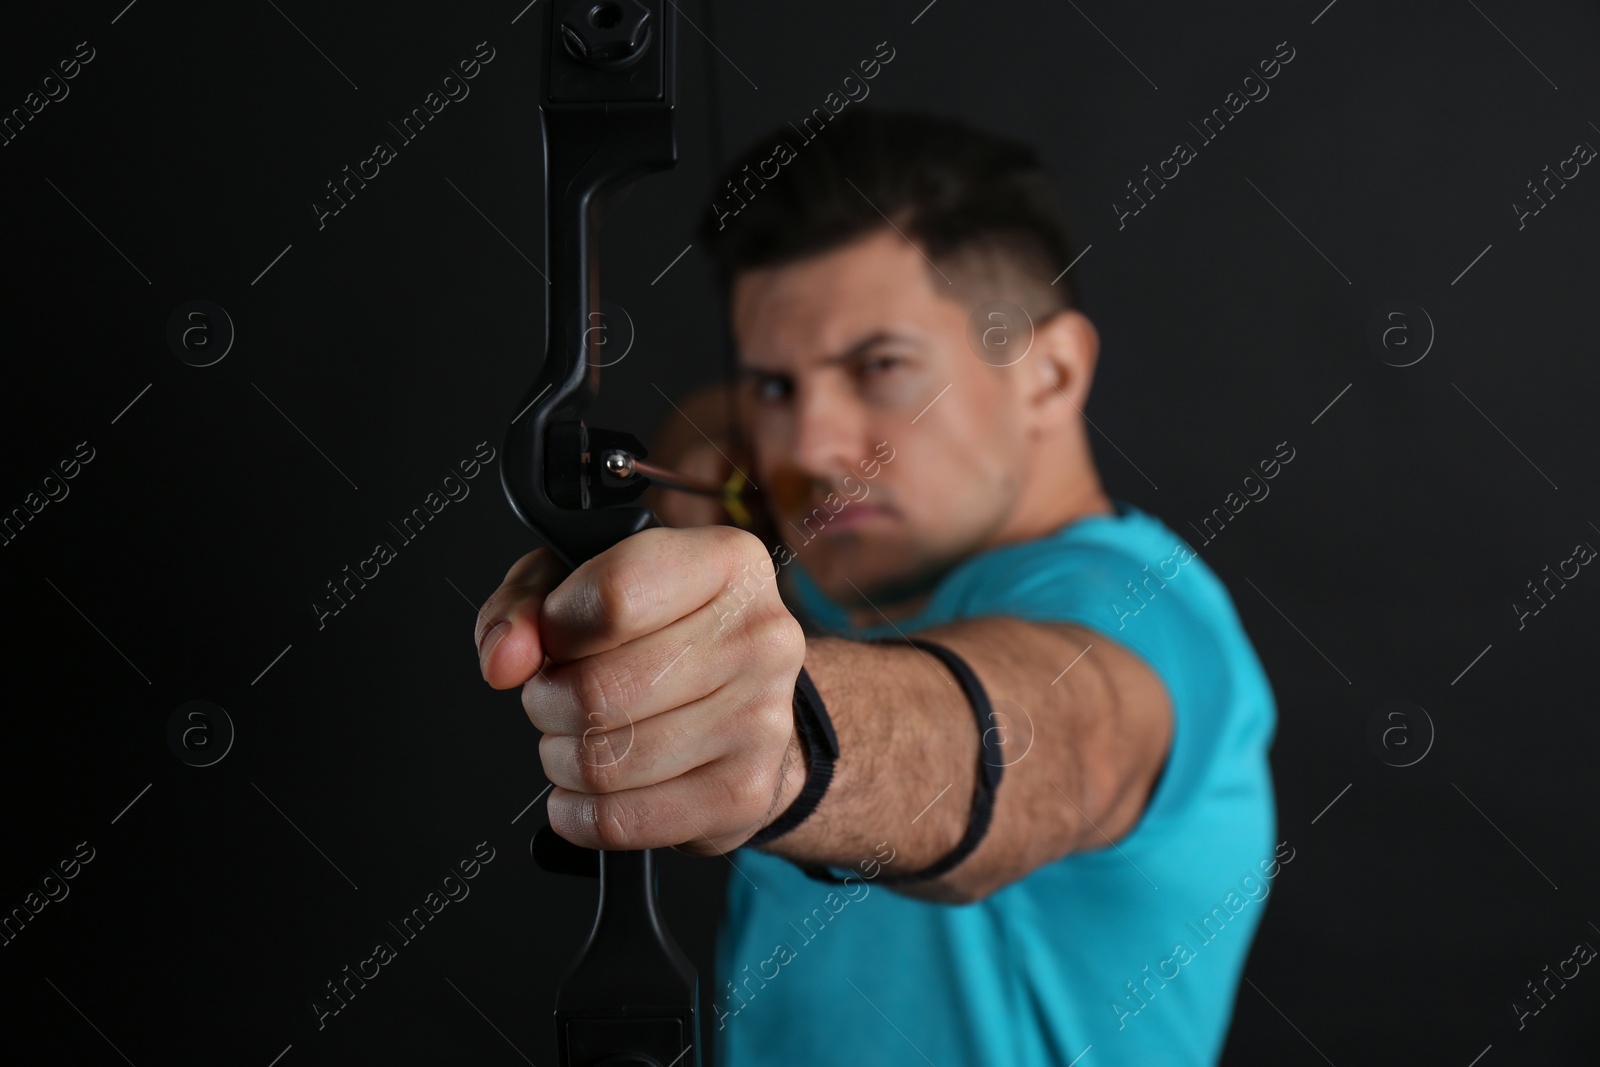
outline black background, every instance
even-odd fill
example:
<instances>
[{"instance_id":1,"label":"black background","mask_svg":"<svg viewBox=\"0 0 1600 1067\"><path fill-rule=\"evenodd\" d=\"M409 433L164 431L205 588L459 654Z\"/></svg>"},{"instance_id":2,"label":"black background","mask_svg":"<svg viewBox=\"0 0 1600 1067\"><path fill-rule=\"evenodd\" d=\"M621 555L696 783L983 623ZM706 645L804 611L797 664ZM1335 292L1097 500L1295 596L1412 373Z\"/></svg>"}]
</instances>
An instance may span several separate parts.
<instances>
[{"instance_id":1,"label":"black background","mask_svg":"<svg viewBox=\"0 0 1600 1067\"><path fill-rule=\"evenodd\" d=\"M0 510L15 508L83 440L96 457L0 554L6 616L3 910L84 840L96 857L0 954L9 1046L34 1042L73 1063L228 1061L338 1063L553 1063L552 993L591 916L593 884L542 874L527 853L541 814L537 739L515 699L482 686L469 642L476 606L532 541L500 496L495 465L320 631L309 603L475 449L500 439L543 349L537 84L546 0L467 5L109 2L12 11L0 40L0 108L9 111L84 39L96 56L0 155L6 261ZM813 107L883 40L895 49L870 102L956 114L1037 143L1060 177L1084 255L1072 270L1105 345L1090 414L1107 487L1185 534L1283 440L1297 459L1201 553L1229 586L1278 695L1279 833L1298 853L1277 884L1240 993L1225 1063L1592 1063L1600 982L1587 968L1519 1032L1512 1002L1583 940L1596 944L1594 646L1600 580L1585 570L1520 631L1511 603L1580 541L1600 542L1593 443L1597 189L1588 167L1520 230L1512 204L1579 142L1599 143L1594 5L1479 3L980 4L967 0L714 5L694 0L680 26L680 167L639 185L607 227L606 291L636 322L637 346L611 376L592 421L649 432L675 397L720 373L721 308L699 248L660 275L689 242L720 157ZM320 1033L307 1003L483 841L497 852L471 887ZM496 58L321 231L309 204L483 40ZM1112 203L1285 40L1296 57L1142 212L1119 227ZM663 880L669 919L711 983L710 952L727 863L672 856ZM238 731L227 758L206 769L180 763L165 739L169 716L191 698L222 705ZM225 360L196 369L167 347L168 316L196 297L224 306L238 333ZM1393 768L1367 738L1379 706L1398 698L1425 708L1436 735L1420 763ZM1374 350L1368 325L1397 299L1424 307L1437 338L1418 364L1426 325L1407 319L1412 349Z\"/></svg>"}]
</instances>

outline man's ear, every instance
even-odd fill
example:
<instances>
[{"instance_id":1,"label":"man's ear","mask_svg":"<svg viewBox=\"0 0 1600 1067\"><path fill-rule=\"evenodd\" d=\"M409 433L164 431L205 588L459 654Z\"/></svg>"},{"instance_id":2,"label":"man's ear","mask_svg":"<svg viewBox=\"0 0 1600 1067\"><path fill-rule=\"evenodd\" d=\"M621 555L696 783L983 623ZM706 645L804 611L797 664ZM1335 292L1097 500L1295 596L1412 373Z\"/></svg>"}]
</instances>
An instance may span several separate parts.
<instances>
[{"instance_id":1,"label":"man's ear","mask_svg":"<svg viewBox=\"0 0 1600 1067\"><path fill-rule=\"evenodd\" d=\"M1026 358L1017 364L1026 409L1038 425L1053 427L1080 417L1088 398L1099 349L1098 333L1092 322L1078 310L1065 309L1036 324L1033 345Z\"/></svg>"}]
</instances>

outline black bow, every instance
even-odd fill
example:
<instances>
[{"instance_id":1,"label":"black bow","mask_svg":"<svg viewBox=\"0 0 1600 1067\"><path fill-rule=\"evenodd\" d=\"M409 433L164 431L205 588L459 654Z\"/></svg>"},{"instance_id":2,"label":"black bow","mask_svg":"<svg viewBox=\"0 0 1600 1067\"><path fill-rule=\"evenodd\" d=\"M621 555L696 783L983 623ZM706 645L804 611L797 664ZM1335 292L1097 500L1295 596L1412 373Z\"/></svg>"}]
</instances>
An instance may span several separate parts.
<instances>
[{"instance_id":1,"label":"black bow","mask_svg":"<svg viewBox=\"0 0 1600 1067\"><path fill-rule=\"evenodd\" d=\"M633 461L647 454L632 434L587 426L581 415L598 395L601 358L598 233L609 204L637 177L675 166L674 103L675 28L671 0L556 0L547 6L547 40L540 106L545 163L547 338L544 362L507 432L501 475L513 511L571 568L659 521L649 509L633 505L650 481ZM591 935L559 988L555 1012L561 1063L570 1067L689 1067L700 1063L697 974L662 922L656 895L654 858L650 851L594 852L575 847L546 828L536 837L535 858L545 870L599 874L600 902Z\"/></svg>"}]
</instances>

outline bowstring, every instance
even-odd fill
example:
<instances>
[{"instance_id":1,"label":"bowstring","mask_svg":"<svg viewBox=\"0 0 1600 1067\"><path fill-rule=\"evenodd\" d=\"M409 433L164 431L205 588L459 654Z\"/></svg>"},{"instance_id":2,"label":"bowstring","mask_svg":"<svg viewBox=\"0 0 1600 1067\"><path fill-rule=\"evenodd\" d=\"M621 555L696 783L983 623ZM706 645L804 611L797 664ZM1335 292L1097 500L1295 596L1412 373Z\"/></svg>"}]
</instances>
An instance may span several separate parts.
<instances>
[{"instance_id":1,"label":"bowstring","mask_svg":"<svg viewBox=\"0 0 1600 1067\"><path fill-rule=\"evenodd\" d=\"M707 106L710 115L707 127L707 142L710 159L713 188L726 167L721 109L721 80L713 43L716 37L715 0L705 0L702 16L705 32L701 35ZM729 428L729 442L736 454L748 455L738 417L737 395L734 386L737 380L737 365L724 306L718 338L723 383L727 388L724 396L726 424Z\"/></svg>"}]
</instances>

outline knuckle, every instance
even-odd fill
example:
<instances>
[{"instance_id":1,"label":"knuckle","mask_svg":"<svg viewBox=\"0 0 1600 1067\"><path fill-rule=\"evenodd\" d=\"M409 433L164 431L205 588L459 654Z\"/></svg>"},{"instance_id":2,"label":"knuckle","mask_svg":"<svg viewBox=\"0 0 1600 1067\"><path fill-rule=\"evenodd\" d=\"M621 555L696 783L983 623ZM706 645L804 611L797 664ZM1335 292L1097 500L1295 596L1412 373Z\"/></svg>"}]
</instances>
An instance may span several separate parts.
<instances>
[{"instance_id":1,"label":"knuckle","mask_svg":"<svg viewBox=\"0 0 1600 1067\"><path fill-rule=\"evenodd\" d=\"M771 800L773 789L767 772L754 764L743 763L732 766L723 778L723 792L730 811L748 815L759 815L764 813Z\"/></svg>"},{"instance_id":2,"label":"knuckle","mask_svg":"<svg viewBox=\"0 0 1600 1067\"><path fill-rule=\"evenodd\" d=\"M672 716L665 716L657 725L657 730L649 750L657 765L672 769L691 768L697 763L694 758L695 750L694 745L698 735L693 725L684 725L671 722Z\"/></svg>"},{"instance_id":3,"label":"knuckle","mask_svg":"<svg viewBox=\"0 0 1600 1067\"><path fill-rule=\"evenodd\" d=\"M753 533L733 526L717 526L709 528L715 531L716 544L726 560L734 565L745 564L766 556L765 546Z\"/></svg>"},{"instance_id":4,"label":"knuckle","mask_svg":"<svg viewBox=\"0 0 1600 1067\"><path fill-rule=\"evenodd\" d=\"M792 663L797 671L803 660L805 648L805 638L803 629L797 619L785 609L779 608L752 622L746 636L754 651L775 663L787 665Z\"/></svg>"},{"instance_id":5,"label":"knuckle","mask_svg":"<svg viewBox=\"0 0 1600 1067\"><path fill-rule=\"evenodd\" d=\"M597 657L589 657L578 665L576 676L576 697L579 709L585 716L587 726L596 726L608 730L617 728L619 714L627 701L630 686L612 665Z\"/></svg>"},{"instance_id":6,"label":"knuckle","mask_svg":"<svg viewBox=\"0 0 1600 1067\"><path fill-rule=\"evenodd\" d=\"M591 744L588 735L575 740L574 747L577 779L581 782L585 793L602 794L613 792L618 779L617 770L617 760L612 751L609 743Z\"/></svg>"},{"instance_id":7,"label":"knuckle","mask_svg":"<svg viewBox=\"0 0 1600 1067\"><path fill-rule=\"evenodd\" d=\"M631 821L625 806L613 797L603 795L586 798L584 805L584 814L591 827L595 840L601 849L609 851L627 851L633 841Z\"/></svg>"},{"instance_id":8,"label":"knuckle","mask_svg":"<svg viewBox=\"0 0 1600 1067\"><path fill-rule=\"evenodd\" d=\"M757 720L764 732L770 738L786 744L795 730L795 715L793 705L793 689L787 688L774 694L772 698L763 704Z\"/></svg>"},{"instance_id":9,"label":"knuckle","mask_svg":"<svg viewBox=\"0 0 1600 1067\"><path fill-rule=\"evenodd\" d=\"M605 631L613 631L624 621L629 611L629 596L625 575L619 574L617 567L607 567L597 571L593 578L583 586L582 611L599 628Z\"/></svg>"},{"instance_id":10,"label":"knuckle","mask_svg":"<svg viewBox=\"0 0 1600 1067\"><path fill-rule=\"evenodd\" d=\"M640 625L653 599L650 572L630 559L613 560L598 570L585 588L585 609L600 627L611 633L627 633Z\"/></svg>"},{"instance_id":11,"label":"knuckle","mask_svg":"<svg viewBox=\"0 0 1600 1067\"><path fill-rule=\"evenodd\" d=\"M787 749L796 729L790 691L773 694L771 698L760 703L746 719L753 750L781 756Z\"/></svg>"}]
</instances>

